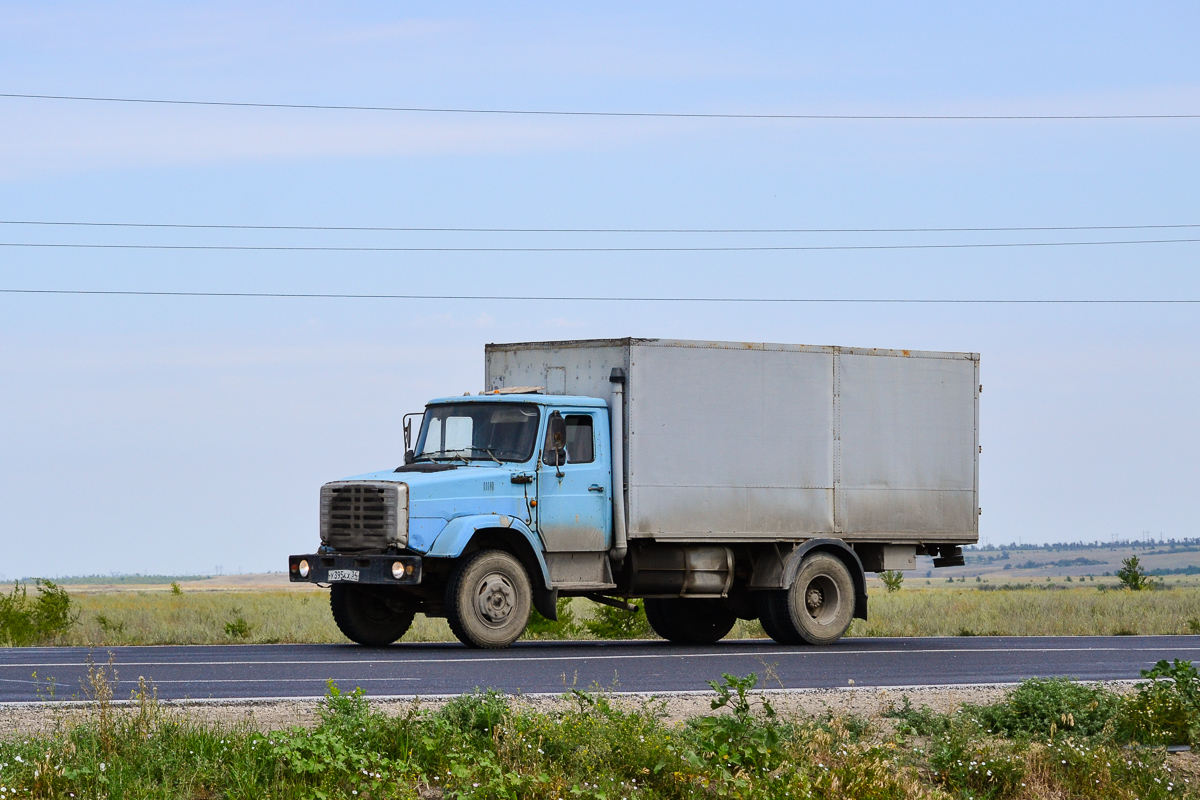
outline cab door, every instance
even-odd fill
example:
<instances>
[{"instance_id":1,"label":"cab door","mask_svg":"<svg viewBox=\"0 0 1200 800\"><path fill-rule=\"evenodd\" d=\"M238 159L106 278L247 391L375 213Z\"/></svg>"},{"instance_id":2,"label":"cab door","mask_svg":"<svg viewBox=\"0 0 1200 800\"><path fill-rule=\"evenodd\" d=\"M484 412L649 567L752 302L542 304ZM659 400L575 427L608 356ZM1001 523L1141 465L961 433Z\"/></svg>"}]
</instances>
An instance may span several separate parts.
<instances>
[{"instance_id":1,"label":"cab door","mask_svg":"<svg viewBox=\"0 0 1200 800\"><path fill-rule=\"evenodd\" d=\"M606 551L610 547L612 519L611 502L611 474L608 441L607 416L599 409L579 409L564 408L554 410L548 416L538 479L538 522L544 546L548 553L593 552ZM550 435L555 414L565 421L566 437L561 450L555 447Z\"/></svg>"}]
</instances>

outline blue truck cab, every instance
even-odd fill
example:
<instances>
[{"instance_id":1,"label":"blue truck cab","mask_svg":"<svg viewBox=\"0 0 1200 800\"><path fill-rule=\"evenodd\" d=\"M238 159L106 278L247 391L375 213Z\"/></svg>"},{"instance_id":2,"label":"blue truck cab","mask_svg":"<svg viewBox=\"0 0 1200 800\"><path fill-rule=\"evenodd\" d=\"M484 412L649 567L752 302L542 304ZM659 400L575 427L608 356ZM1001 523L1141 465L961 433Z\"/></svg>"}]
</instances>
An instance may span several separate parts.
<instances>
[{"instance_id":1,"label":"blue truck cab","mask_svg":"<svg viewBox=\"0 0 1200 800\"><path fill-rule=\"evenodd\" d=\"M347 637L362 644L381 645L395 641L408 629L416 612L447 617L456 635L467 644L482 647L506 646L523 632L532 606L548 618L555 618L557 595L602 593L615 587L609 554L613 546L613 485L609 410L604 400L578 396L549 396L521 390L431 400L403 465L326 484L321 491L321 545L315 553L289 557L290 580L330 584L333 616Z\"/></svg>"}]
</instances>

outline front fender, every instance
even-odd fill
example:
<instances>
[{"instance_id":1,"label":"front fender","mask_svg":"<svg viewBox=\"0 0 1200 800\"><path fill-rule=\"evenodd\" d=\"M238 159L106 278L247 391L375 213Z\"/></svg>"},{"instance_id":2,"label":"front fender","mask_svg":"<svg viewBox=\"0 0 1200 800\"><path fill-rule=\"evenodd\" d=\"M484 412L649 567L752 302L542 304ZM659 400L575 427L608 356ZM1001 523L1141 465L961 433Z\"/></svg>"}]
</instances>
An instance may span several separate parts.
<instances>
[{"instance_id":1,"label":"front fender","mask_svg":"<svg viewBox=\"0 0 1200 800\"><path fill-rule=\"evenodd\" d=\"M461 555L476 533L481 530L507 529L522 536L528 544L541 572L543 586L550 586L550 575L543 555L540 541L536 534L521 520L507 515L492 514L461 516L451 520L437 536L429 549L424 555L428 558L455 558Z\"/></svg>"}]
</instances>

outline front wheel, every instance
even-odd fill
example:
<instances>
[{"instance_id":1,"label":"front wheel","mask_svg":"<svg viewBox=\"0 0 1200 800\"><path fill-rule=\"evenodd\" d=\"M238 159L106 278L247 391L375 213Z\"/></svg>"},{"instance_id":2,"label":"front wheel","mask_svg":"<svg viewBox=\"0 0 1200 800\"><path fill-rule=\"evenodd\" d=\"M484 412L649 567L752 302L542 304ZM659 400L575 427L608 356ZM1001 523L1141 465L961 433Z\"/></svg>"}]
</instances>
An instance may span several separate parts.
<instances>
[{"instance_id":1,"label":"front wheel","mask_svg":"<svg viewBox=\"0 0 1200 800\"><path fill-rule=\"evenodd\" d=\"M345 636L358 644L370 646L382 646L390 644L401 638L411 626L415 615L412 603L402 596L381 588L338 583L331 586L330 605L335 623Z\"/></svg>"},{"instance_id":2,"label":"front wheel","mask_svg":"<svg viewBox=\"0 0 1200 800\"><path fill-rule=\"evenodd\" d=\"M447 587L446 610L448 623L457 638L466 645L479 648L503 648L515 641L525 630L532 605L531 583L521 563L509 553L499 550L483 550L464 559L453 573Z\"/></svg>"},{"instance_id":3,"label":"front wheel","mask_svg":"<svg viewBox=\"0 0 1200 800\"><path fill-rule=\"evenodd\" d=\"M643 604L648 622L655 632L665 640L680 643L709 644L719 641L731 631L738 618L726 601L715 599L657 598L647 598Z\"/></svg>"}]
</instances>

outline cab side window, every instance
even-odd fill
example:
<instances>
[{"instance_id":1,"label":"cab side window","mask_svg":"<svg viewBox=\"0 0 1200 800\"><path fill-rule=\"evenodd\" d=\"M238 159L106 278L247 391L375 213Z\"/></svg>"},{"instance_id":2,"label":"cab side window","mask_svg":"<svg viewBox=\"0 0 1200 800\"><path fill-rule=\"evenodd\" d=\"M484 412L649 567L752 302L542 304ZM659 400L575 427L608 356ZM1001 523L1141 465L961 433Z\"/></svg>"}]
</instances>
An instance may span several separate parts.
<instances>
[{"instance_id":1,"label":"cab side window","mask_svg":"<svg viewBox=\"0 0 1200 800\"><path fill-rule=\"evenodd\" d=\"M566 425L566 445L562 463L569 464L592 463L595 459L595 449L592 416L584 414L566 414L564 418ZM543 453L543 463L555 465L555 453L548 438Z\"/></svg>"},{"instance_id":2,"label":"cab side window","mask_svg":"<svg viewBox=\"0 0 1200 800\"><path fill-rule=\"evenodd\" d=\"M567 433L567 448L569 455L569 463L589 463L594 461L593 418L589 415L568 415L566 419Z\"/></svg>"}]
</instances>

